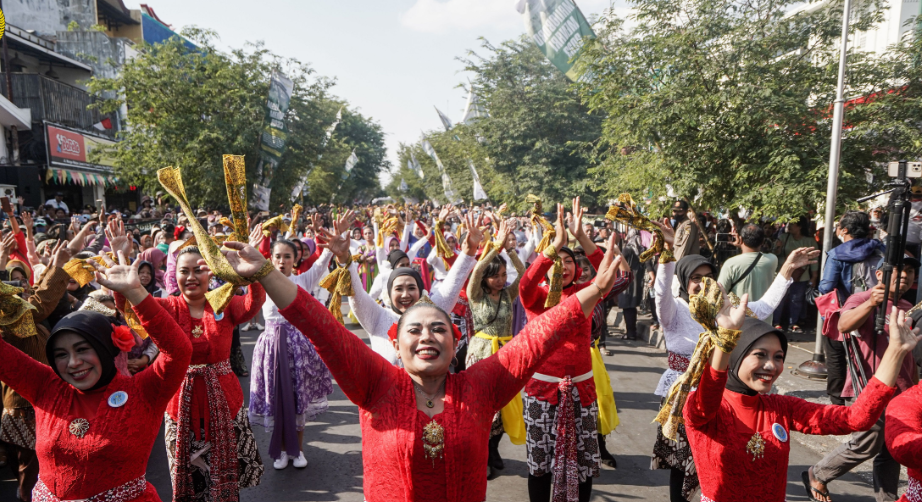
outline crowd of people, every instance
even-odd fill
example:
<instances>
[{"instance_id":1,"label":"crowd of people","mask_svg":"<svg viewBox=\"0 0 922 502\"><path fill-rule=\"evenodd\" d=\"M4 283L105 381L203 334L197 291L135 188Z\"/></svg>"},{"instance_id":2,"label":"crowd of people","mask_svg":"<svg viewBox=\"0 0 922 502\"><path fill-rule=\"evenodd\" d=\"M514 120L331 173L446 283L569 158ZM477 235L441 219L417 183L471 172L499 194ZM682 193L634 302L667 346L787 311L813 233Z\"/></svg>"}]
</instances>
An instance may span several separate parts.
<instances>
[{"instance_id":1,"label":"crowd of people","mask_svg":"<svg viewBox=\"0 0 922 502\"><path fill-rule=\"evenodd\" d=\"M853 436L802 476L810 500L830 501L829 483L865 460L874 458L876 500L896 501L900 463L909 467L910 483L902 501L922 502L922 400L910 309L915 304L918 249L910 238L904 268L884 299L882 212L847 211L835 225L837 247L827 256L822 276L818 264L824 226L805 217L784 223L698 214L680 199L662 219L639 216L629 222L590 216L578 198L548 210L532 198L525 213L486 205L394 204L300 207L274 214L215 208L173 207L159 194L131 213L90 207L72 215L59 195L40 209L52 222L23 208L6 214L0 246L0 375L3 409L0 421L0 459L16 473L20 501L159 501L146 477L148 454L163 423L174 501L236 502L242 489L260 484L267 458L274 469L307 468L312 455L304 446L304 426L326 412L334 381L359 411L362 434L365 500L484 501L487 485L506 467L498 449L503 436L525 448L528 469L527 496L532 502L588 502L601 467L618 465L606 442L618 423L615 399L620 388L605 369L610 312L616 305L624 318L623 340L638 340L638 315L650 314L665 340L669 364L654 393L663 398L656 438L650 437L651 469L670 469L670 501L728 502L785 499L791 433ZM816 296L833 295L840 306L823 325L831 406L770 393L784 367L789 335L811 329ZM847 371L845 337L855 331L862 378ZM261 331L248 364L241 349L240 331ZM872 318L886 305L886 336L875 332ZM270 435L268 450L260 452L253 433L254 425ZM351 322L362 326L369 344L344 327ZM250 377L249 396L243 394L240 377Z\"/></svg>"}]
</instances>

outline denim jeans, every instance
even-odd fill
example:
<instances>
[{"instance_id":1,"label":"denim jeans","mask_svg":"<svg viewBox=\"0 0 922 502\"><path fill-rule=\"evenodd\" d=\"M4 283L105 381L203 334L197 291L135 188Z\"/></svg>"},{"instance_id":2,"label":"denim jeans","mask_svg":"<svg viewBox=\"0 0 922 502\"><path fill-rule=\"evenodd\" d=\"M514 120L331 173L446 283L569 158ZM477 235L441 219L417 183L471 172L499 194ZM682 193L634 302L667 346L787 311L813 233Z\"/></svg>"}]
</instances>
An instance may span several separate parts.
<instances>
[{"instance_id":1,"label":"denim jeans","mask_svg":"<svg viewBox=\"0 0 922 502\"><path fill-rule=\"evenodd\" d=\"M791 284L781 303L774 313L773 318L774 325L779 325L786 329L798 324L805 301L805 294L809 281L799 281Z\"/></svg>"}]
</instances>

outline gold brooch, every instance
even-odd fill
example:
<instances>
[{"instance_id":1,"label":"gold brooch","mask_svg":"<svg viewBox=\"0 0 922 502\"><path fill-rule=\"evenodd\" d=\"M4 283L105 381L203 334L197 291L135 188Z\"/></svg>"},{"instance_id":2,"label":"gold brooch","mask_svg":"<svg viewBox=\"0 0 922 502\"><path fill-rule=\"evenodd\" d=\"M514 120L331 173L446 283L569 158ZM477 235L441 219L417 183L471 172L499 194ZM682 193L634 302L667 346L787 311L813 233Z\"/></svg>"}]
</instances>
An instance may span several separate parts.
<instances>
[{"instance_id":1,"label":"gold brooch","mask_svg":"<svg viewBox=\"0 0 922 502\"><path fill-rule=\"evenodd\" d=\"M83 418L79 418L72 421L69 425L69 432L78 438L82 439L88 431L90 425L89 421Z\"/></svg>"},{"instance_id":2,"label":"gold brooch","mask_svg":"<svg viewBox=\"0 0 922 502\"><path fill-rule=\"evenodd\" d=\"M204 331L201 325L196 325L192 330L191 332L194 338L200 338L203 334Z\"/></svg>"},{"instance_id":3,"label":"gold brooch","mask_svg":"<svg viewBox=\"0 0 922 502\"><path fill-rule=\"evenodd\" d=\"M746 450L753 456L753 461L759 458L763 457L765 446L765 444L759 432L756 432L751 438L747 444Z\"/></svg>"},{"instance_id":4,"label":"gold brooch","mask_svg":"<svg viewBox=\"0 0 922 502\"><path fill-rule=\"evenodd\" d=\"M442 454L444 449L444 428L437 422L433 420L424 427L424 431L422 439L427 458L433 460L433 465L436 458L442 458Z\"/></svg>"}]
</instances>

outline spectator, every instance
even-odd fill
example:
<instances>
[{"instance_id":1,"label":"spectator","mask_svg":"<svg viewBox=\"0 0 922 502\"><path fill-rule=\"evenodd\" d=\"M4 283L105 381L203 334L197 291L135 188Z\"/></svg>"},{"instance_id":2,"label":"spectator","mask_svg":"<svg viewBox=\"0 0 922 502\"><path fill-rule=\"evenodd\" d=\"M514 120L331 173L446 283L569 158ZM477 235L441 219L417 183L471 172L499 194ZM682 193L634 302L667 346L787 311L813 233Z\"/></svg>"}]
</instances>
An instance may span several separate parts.
<instances>
[{"instance_id":1,"label":"spectator","mask_svg":"<svg viewBox=\"0 0 922 502\"><path fill-rule=\"evenodd\" d=\"M748 294L750 299L762 298L771 285L778 267L778 259L772 254L766 254L759 251L765 238L764 229L755 224L745 224L739 233L739 242L742 253L727 260L721 269L718 281L728 292L732 292L741 298L743 294Z\"/></svg>"},{"instance_id":2,"label":"spectator","mask_svg":"<svg viewBox=\"0 0 922 502\"><path fill-rule=\"evenodd\" d=\"M63 209L66 218L66 216L69 211L67 204L63 202L64 194L61 192L56 192L53 199L49 199L45 204L46 208L50 206L53 209Z\"/></svg>"},{"instance_id":3,"label":"spectator","mask_svg":"<svg viewBox=\"0 0 922 502\"><path fill-rule=\"evenodd\" d=\"M884 441L885 418L883 412L876 424L869 431L853 433L849 441L841 444L804 474L805 482L809 481L813 494L822 496L818 500L831 500L826 485L864 462L873 458L874 491L878 502L896 501L900 474L900 464L890 456ZM885 335L877 335L875 328L876 314L885 301L884 294L883 271L875 270L877 282L872 289L852 294L845 303L838 324L838 332L858 331L858 357L866 375L871 375L880 365L889 340L889 324L884 325ZM886 301L886 315L890 315L895 301L899 310L906 311L912 307L911 303L900 299L914 282L920 265L919 260L907 258L898 284L898 276L894 273L891 280L889 297ZM909 354L904 359L896 380L897 394L906 391L913 386L918 377L913 356ZM843 397L856 397L860 390L855 387L853 379L848 378L842 393ZM846 222L847 212L842 221Z\"/></svg>"},{"instance_id":4,"label":"spectator","mask_svg":"<svg viewBox=\"0 0 922 502\"><path fill-rule=\"evenodd\" d=\"M805 299L805 294L808 285L815 287L818 281L818 266L814 265L793 271L792 278L794 282L789 288L781 304L774 314L774 324L776 328L782 330L789 329L795 333L802 333L802 329L798 324ZM783 263L791 252L799 248L805 247L816 248L816 243L812 237L806 236L803 232L807 227L807 217L802 217L797 220L788 223L786 231L775 243L775 252L779 263Z\"/></svg>"},{"instance_id":5,"label":"spectator","mask_svg":"<svg viewBox=\"0 0 922 502\"><path fill-rule=\"evenodd\" d=\"M677 261L683 257L688 255L699 254L700 246L697 226L692 218L696 218L695 214L689 212L689 206L687 202L683 200L677 200L672 207L673 223L673 227L675 230L675 235L674 254Z\"/></svg>"},{"instance_id":6,"label":"spectator","mask_svg":"<svg viewBox=\"0 0 922 502\"><path fill-rule=\"evenodd\" d=\"M848 211L842 216L835 234L843 243L829 251L821 280L818 289L821 295L836 290L839 304L844 305L851 294L868 290L877 284L875 272L884 256L884 245L879 241L868 238L870 227L870 219L866 213L859 211ZM841 342L824 336L823 340L827 369L827 392L834 404L846 404L841 395L845 383L846 363L845 350ZM855 283L855 275L859 276L859 280Z\"/></svg>"}]
</instances>

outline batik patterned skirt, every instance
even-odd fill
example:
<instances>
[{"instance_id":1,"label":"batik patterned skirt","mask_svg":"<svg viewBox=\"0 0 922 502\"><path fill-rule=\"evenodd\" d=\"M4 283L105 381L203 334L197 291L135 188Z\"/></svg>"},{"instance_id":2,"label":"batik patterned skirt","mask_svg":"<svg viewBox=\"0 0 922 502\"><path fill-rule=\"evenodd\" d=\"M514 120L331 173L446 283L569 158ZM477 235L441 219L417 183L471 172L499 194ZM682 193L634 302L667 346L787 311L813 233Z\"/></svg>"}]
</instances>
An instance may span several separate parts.
<instances>
[{"instance_id":1,"label":"batik patterned skirt","mask_svg":"<svg viewBox=\"0 0 922 502\"><path fill-rule=\"evenodd\" d=\"M553 472L556 440L557 406L523 393L523 411L527 434L526 443L527 462L530 474L534 476L548 475ZM581 406L578 390L574 384L571 389L574 406L576 434L577 438L577 458L580 483L584 482L591 477L598 477L600 473L600 453L597 436L598 408L597 401L588 406Z\"/></svg>"},{"instance_id":2,"label":"batik patterned skirt","mask_svg":"<svg viewBox=\"0 0 922 502\"><path fill-rule=\"evenodd\" d=\"M233 427L237 443L238 475L238 486L242 489L259 485L264 468L249 422L246 408L242 407L233 421ZM209 441L198 440L193 437L191 441L191 469L194 488L194 502L211 502L210 479L210 455L211 445ZM170 471L175 472L174 465L176 460L174 455L178 432L178 423L165 412L165 441ZM175 480L171 480L173 484L175 489Z\"/></svg>"},{"instance_id":3,"label":"batik patterned skirt","mask_svg":"<svg viewBox=\"0 0 922 502\"><path fill-rule=\"evenodd\" d=\"M29 407L28 408L4 409L0 418L0 441L12 444L28 450L34 450L36 438L36 425L35 412L33 408Z\"/></svg>"},{"instance_id":4,"label":"batik patterned skirt","mask_svg":"<svg viewBox=\"0 0 922 502\"><path fill-rule=\"evenodd\" d=\"M690 499L699 487L699 483L696 468L686 433L684 424L679 424L675 442L667 438L663 435L661 424L657 428L657 436L651 461L651 469L677 469L683 471L685 475L682 492L683 498Z\"/></svg>"},{"instance_id":5,"label":"batik patterned skirt","mask_svg":"<svg viewBox=\"0 0 922 502\"><path fill-rule=\"evenodd\" d=\"M250 388L249 416L252 423L262 426L271 431L275 424L278 405L276 397L280 378L292 383L294 398L294 406L285 409L294 409L295 423L297 431L303 431L305 424L328 409L328 397L333 391L332 380L330 372L319 356L310 340L289 323L277 323L269 322L257 341L253 352ZM282 335L287 346L287 351L283 359L287 359L287 365L280 365L279 350Z\"/></svg>"}]
</instances>

